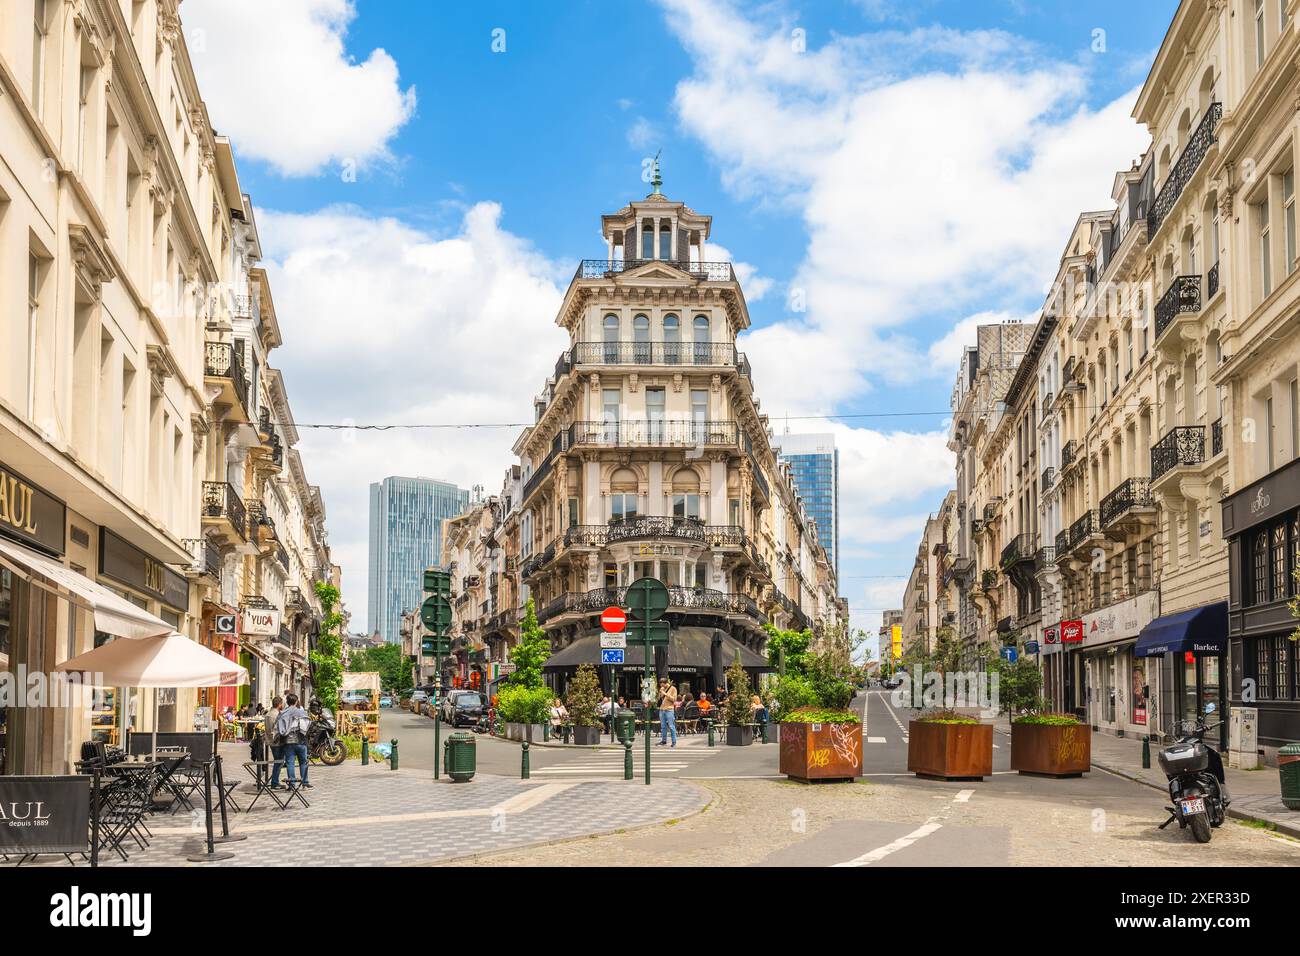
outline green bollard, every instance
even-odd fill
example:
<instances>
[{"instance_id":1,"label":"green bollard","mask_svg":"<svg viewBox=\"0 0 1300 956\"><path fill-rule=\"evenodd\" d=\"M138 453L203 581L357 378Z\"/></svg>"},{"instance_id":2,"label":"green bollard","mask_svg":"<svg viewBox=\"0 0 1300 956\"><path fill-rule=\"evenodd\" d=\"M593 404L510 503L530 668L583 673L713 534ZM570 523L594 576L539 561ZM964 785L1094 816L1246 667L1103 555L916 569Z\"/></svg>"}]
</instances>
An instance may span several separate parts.
<instances>
[{"instance_id":1,"label":"green bollard","mask_svg":"<svg viewBox=\"0 0 1300 956\"><path fill-rule=\"evenodd\" d=\"M521 779L530 779L529 756L529 743L525 740L522 745L521 770Z\"/></svg>"},{"instance_id":2,"label":"green bollard","mask_svg":"<svg viewBox=\"0 0 1300 956\"><path fill-rule=\"evenodd\" d=\"M715 740L714 723L711 719L707 721L707 746L711 748L715 746Z\"/></svg>"},{"instance_id":3,"label":"green bollard","mask_svg":"<svg viewBox=\"0 0 1300 956\"><path fill-rule=\"evenodd\" d=\"M549 721L542 723L543 730L542 734L544 743L549 741L551 729Z\"/></svg>"},{"instance_id":4,"label":"green bollard","mask_svg":"<svg viewBox=\"0 0 1300 956\"><path fill-rule=\"evenodd\" d=\"M570 743L571 728L569 724L564 724L562 728L562 742L566 745Z\"/></svg>"},{"instance_id":5,"label":"green bollard","mask_svg":"<svg viewBox=\"0 0 1300 956\"><path fill-rule=\"evenodd\" d=\"M1151 766L1150 734L1144 736L1143 740L1142 755L1142 765L1143 769L1149 769Z\"/></svg>"},{"instance_id":6,"label":"green bollard","mask_svg":"<svg viewBox=\"0 0 1300 956\"><path fill-rule=\"evenodd\" d=\"M390 770L395 770L399 769L398 750L398 739L394 737L391 741Z\"/></svg>"},{"instance_id":7,"label":"green bollard","mask_svg":"<svg viewBox=\"0 0 1300 956\"><path fill-rule=\"evenodd\" d=\"M361 764L366 767L369 763L369 742L367 737L363 736L361 742Z\"/></svg>"},{"instance_id":8,"label":"green bollard","mask_svg":"<svg viewBox=\"0 0 1300 956\"><path fill-rule=\"evenodd\" d=\"M624 780L633 780L633 765L632 742L629 740L624 742L625 751L624 760Z\"/></svg>"},{"instance_id":9,"label":"green bollard","mask_svg":"<svg viewBox=\"0 0 1300 956\"><path fill-rule=\"evenodd\" d=\"M769 741L768 736L768 723L765 719L760 725L761 743L766 745Z\"/></svg>"}]
</instances>

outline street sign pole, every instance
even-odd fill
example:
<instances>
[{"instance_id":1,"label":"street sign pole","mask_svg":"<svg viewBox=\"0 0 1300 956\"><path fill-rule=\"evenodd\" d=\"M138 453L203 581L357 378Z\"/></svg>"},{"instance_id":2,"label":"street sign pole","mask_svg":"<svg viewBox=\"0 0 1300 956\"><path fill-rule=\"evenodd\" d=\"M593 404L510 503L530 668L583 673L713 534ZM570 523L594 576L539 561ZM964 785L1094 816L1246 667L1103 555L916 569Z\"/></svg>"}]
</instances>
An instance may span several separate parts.
<instances>
[{"instance_id":1,"label":"street sign pole","mask_svg":"<svg viewBox=\"0 0 1300 956\"><path fill-rule=\"evenodd\" d=\"M431 595L422 603L420 615L423 624L433 636L431 648L435 662L435 674L433 686L433 716L435 727L434 779L439 780L441 759L440 744L440 694L442 682L442 663L448 648L446 642L452 619L452 606L450 600L450 572L429 569L424 572L424 591Z\"/></svg>"},{"instance_id":2,"label":"street sign pole","mask_svg":"<svg viewBox=\"0 0 1300 956\"><path fill-rule=\"evenodd\" d=\"M656 578L644 577L633 582L628 586L625 599L634 622L643 649L644 671L642 699L646 706L645 749L645 785L651 785L651 738L650 712L656 698L653 677L652 654L655 634L667 629L666 623L661 627L655 625L667 609L669 598L666 586ZM667 643L667 636L662 643Z\"/></svg>"}]
</instances>

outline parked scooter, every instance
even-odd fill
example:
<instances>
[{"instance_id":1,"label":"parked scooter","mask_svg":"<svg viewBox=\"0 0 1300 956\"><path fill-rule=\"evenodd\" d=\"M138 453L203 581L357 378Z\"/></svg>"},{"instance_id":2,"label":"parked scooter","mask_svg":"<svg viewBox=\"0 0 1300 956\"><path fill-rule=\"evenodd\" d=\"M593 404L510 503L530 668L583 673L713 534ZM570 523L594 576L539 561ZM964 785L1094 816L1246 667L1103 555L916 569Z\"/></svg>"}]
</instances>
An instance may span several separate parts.
<instances>
[{"instance_id":1,"label":"parked scooter","mask_svg":"<svg viewBox=\"0 0 1300 956\"><path fill-rule=\"evenodd\" d=\"M1209 728L1202 719L1183 721L1177 742L1159 753L1159 762L1169 781L1169 792L1173 806L1166 808L1171 816L1160 826L1160 830L1177 821L1181 829L1190 828L1198 843L1210 842L1213 828L1221 826L1226 817L1226 810L1230 803L1222 761L1218 752L1203 742ZM1215 705L1211 703L1205 706L1206 716L1214 712Z\"/></svg>"}]
</instances>

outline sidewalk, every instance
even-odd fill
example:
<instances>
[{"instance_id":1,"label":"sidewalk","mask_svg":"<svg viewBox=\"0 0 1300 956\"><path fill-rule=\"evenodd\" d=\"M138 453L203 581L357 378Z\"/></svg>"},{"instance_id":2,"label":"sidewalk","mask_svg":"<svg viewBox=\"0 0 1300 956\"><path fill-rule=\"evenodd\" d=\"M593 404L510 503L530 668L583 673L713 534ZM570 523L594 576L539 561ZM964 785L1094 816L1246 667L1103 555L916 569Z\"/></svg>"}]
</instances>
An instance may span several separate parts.
<instances>
[{"instance_id":1,"label":"sidewalk","mask_svg":"<svg viewBox=\"0 0 1300 956\"><path fill-rule=\"evenodd\" d=\"M1228 810L1229 817L1266 824L1289 836L1300 839L1300 812L1287 809L1281 801L1278 771L1271 766L1249 771L1224 766L1227 784L1232 803ZM1092 766L1148 786L1165 794L1169 793L1167 779L1159 767L1158 756L1159 744L1153 741L1151 745L1151 768L1142 768L1142 739L1135 737L1120 738L1094 731L1091 743ZM995 726L999 733L1009 734L1009 726L1005 718L1000 718Z\"/></svg>"}]
</instances>

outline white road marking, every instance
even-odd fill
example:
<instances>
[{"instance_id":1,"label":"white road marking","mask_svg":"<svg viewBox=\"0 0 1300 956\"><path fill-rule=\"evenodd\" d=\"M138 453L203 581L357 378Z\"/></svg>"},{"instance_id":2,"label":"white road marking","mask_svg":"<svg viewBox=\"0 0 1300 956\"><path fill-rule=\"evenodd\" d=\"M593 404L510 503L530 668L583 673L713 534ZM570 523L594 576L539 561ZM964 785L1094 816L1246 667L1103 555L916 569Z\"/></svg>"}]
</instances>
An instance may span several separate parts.
<instances>
[{"instance_id":1,"label":"white road marking","mask_svg":"<svg viewBox=\"0 0 1300 956\"><path fill-rule=\"evenodd\" d=\"M932 820L924 824L916 830L885 845L853 859L833 865L837 867L857 867L870 865L892 854L909 846L940 829L942 825Z\"/></svg>"},{"instance_id":2,"label":"white road marking","mask_svg":"<svg viewBox=\"0 0 1300 956\"><path fill-rule=\"evenodd\" d=\"M954 798L954 802L963 803L968 802L975 792L973 789L965 789L958 792Z\"/></svg>"},{"instance_id":3,"label":"white road marking","mask_svg":"<svg viewBox=\"0 0 1300 956\"><path fill-rule=\"evenodd\" d=\"M887 738L883 737L876 736L872 737L866 737L867 743L874 744L880 744L887 743Z\"/></svg>"}]
</instances>

